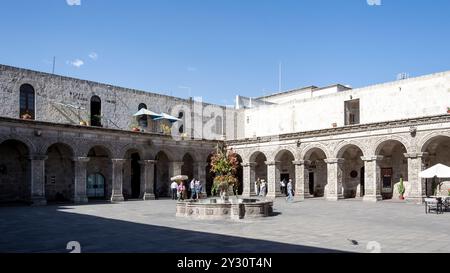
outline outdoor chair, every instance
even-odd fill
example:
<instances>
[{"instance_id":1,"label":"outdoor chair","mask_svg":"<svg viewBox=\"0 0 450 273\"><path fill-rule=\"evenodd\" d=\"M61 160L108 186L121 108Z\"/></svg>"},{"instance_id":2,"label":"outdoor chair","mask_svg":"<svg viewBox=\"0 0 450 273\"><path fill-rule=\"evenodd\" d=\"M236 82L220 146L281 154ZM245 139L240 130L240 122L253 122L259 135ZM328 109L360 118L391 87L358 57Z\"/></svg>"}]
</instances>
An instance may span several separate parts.
<instances>
[{"instance_id":1,"label":"outdoor chair","mask_svg":"<svg viewBox=\"0 0 450 273\"><path fill-rule=\"evenodd\" d=\"M436 214L443 213L443 204L442 199L426 198L425 201L425 210L426 214L427 214L433 211L436 211Z\"/></svg>"}]
</instances>

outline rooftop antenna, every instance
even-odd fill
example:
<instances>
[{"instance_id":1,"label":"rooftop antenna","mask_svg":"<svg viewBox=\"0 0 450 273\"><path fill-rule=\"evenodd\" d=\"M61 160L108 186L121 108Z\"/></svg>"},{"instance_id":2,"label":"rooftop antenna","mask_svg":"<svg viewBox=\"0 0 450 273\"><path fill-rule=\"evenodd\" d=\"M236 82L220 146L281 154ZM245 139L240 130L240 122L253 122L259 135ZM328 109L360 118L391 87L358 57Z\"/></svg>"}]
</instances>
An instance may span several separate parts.
<instances>
[{"instance_id":1,"label":"rooftop antenna","mask_svg":"<svg viewBox=\"0 0 450 273\"><path fill-rule=\"evenodd\" d=\"M53 59L53 60L52 74L55 74L55 68L56 60L56 56L54 56Z\"/></svg>"},{"instance_id":2,"label":"rooftop antenna","mask_svg":"<svg viewBox=\"0 0 450 273\"><path fill-rule=\"evenodd\" d=\"M409 78L409 74L404 72L400 73L397 75L397 80L404 80Z\"/></svg>"}]
</instances>

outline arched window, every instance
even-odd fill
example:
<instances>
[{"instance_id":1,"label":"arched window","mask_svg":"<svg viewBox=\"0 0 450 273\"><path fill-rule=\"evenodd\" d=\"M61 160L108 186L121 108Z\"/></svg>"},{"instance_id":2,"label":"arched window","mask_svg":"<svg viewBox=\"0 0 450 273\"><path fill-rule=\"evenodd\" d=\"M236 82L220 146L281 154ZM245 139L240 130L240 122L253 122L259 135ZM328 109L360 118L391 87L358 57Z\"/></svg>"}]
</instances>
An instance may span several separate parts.
<instances>
[{"instance_id":1,"label":"arched window","mask_svg":"<svg viewBox=\"0 0 450 273\"><path fill-rule=\"evenodd\" d=\"M102 127L102 125L101 120L102 122L101 113L101 99L97 96L93 96L91 99L91 126Z\"/></svg>"},{"instance_id":2,"label":"arched window","mask_svg":"<svg viewBox=\"0 0 450 273\"><path fill-rule=\"evenodd\" d=\"M185 130L184 129L184 121L185 123L184 116L184 112L182 111L180 111L178 117L181 121L182 125L179 128L179 133L182 134L183 134Z\"/></svg>"},{"instance_id":3,"label":"arched window","mask_svg":"<svg viewBox=\"0 0 450 273\"><path fill-rule=\"evenodd\" d=\"M148 109L146 104L145 103L141 103L140 105L139 103L138 110L138 111L142 109Z\"/></svg>"},{"instance_id":4,"label":"arched window","mask_svg":"<svg viewBox=\"0 0 450 273\"><path fill-rule=\"evenodd\" d=\"M25 84L20 87L20 118L22 118L27 114L29 118L34 120L35 118L35 91L33 87L29 84Z\"/></svg>"},{"instance_id":5,"label":"arched window","mask_svg":"<svg viewBox=\"0 0 450 273\"><path fill-rule=\"evenodd\" d=\"M223 120L221 116L217 116L215 120L215 130L216 134L221 135L223 135Z\"/></svg>"}]
</instances>

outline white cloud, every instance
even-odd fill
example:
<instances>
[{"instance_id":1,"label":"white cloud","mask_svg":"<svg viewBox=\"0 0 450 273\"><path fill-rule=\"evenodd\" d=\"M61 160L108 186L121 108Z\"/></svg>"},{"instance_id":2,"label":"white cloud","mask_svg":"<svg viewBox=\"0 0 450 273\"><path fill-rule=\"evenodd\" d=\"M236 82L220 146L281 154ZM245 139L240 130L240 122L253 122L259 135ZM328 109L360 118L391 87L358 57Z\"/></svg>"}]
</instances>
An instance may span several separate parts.
<instances>
[{"instance_id":1,"label":"white cloud","mask_svg":"<svg viewBox=\"0 0 450 273\"><path fill-rule=\"evenodd\" d=\"M98 58L98 54L96 52L92 52L89 54L89 58L93 60L97 60Z\"/></svg>"},{"instance_id":2,"label":"white cloud","mask_svg":"<svg viewBox=\"0 0 450 273\"><path fill-rule=\"evenodd\" d=\"M80 59L76 59L72 61L69 61L66 63L74 67L79 68L84 65L84 61Z\"/></svg>"},{"instance_id":3,"label":"white cloud","mask_svg":"<svg viewBox=\"0 0 450 273\"><path fill-rule=\"evenodd\" d=\"M67 5L72 6L81 6L81 0L66 0Z\"/></svg>"}]
</instances>

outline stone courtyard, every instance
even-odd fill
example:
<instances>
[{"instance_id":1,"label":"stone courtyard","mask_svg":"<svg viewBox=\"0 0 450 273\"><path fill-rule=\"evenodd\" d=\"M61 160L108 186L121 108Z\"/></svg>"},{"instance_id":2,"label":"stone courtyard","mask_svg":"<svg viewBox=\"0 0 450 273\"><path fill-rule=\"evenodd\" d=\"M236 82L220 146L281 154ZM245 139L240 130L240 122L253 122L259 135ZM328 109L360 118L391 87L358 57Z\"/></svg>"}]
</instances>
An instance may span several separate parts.
<instances>
[{"instance_id":1,"label":"stone courtyard","mask_svg":"<svg viewBox=\"0 0 450 273\"><path fill-rule=\"evenodd\" d=\"M374 249L367 246L380 244L381 252L450 252L450 213L426 215L422 205L389 201L374 203L361 202L357 199L329 202L319 199L309 199L303 202L287 203L282 199L277 199L274 204L274 216L259 220L225 221L211 221L191 220L175 217L175 202L170 200L146 201L133 201L115 204L107 203L91 203L83 206L63 205L51 205L43 207L0 207L0 252L65 253L68 241L79 241L82 252L118 252L183 253L218 252L261 253L274 252L278 253L331 252L370 252Z\"/></svg>"}]
</instances>

